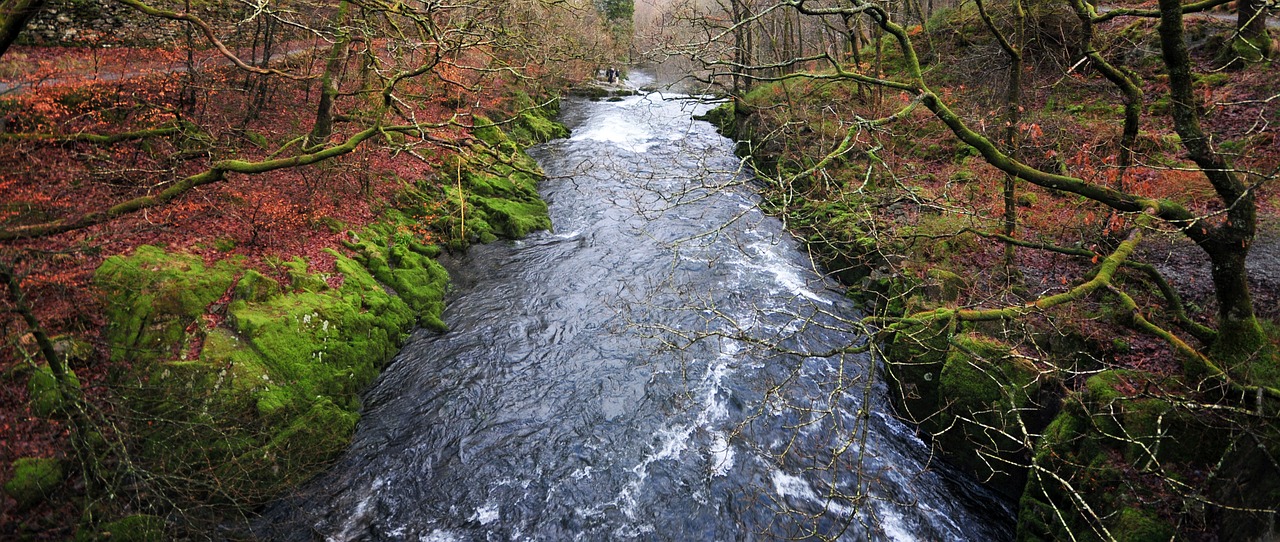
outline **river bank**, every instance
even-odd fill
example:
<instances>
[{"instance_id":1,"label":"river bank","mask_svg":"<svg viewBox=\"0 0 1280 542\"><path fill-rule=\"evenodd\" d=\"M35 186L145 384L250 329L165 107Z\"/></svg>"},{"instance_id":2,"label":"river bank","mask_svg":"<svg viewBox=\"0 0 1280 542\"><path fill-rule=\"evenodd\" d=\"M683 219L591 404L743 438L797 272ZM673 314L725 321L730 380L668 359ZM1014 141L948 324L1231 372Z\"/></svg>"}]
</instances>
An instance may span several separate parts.
<instances>
[{"instance_id":1,"label":"river bank","mask_svg":"<svg viewBox=\"0 0 1280 542\"><path fill-rule=\"evenodd\" d=\"M34 308L72 372L70 388L41 363L32 342L7 366L3 397L5 489L0 535L27 540L82 538L168 539L235 525L257 506L314 475L347 446L361 407L359 396L416 326L444 329L440 316L449 279L434 258L445 251L464 252L470 244L517 238L550 226L545 204L537 194L540 170L523 148L568 134L554 119L559 101L507 88L487 111L497 122L478 114L451 138L457 144L392 160L377 149L352 154L349 164L327 172L331 180L290 188L286 178L269 178L250 189L233 184L228 191L250 200L252 231L238 231L245 223L219 224L229 207L236 210L245 200L223 200L216 190L212 204L117 220L111 233L89 232L101 251L89 258L42 261L38 271L88 277L68 295L54 296L39 282L24 287L44 303ZM162 219L171 226L145 234L152 219ZM303 194L309 203L303 214L292 202Z\"/></svg>"},{"instance_id":2,"label":"river bank","mask_svg":"<svg viewBox=\"0 0 1280 542\"><path fill-rule=\"evenodd\" d=\"M870 308L897 416L912 423L942 456L1018 504L1018 540L1090 539L1189 540L1246 539L1273 536L1273 517L1280 502L1279 427L1269 397L1277 387L1276 296L1280 289L1274 275L1278 218L1273 186L1262 183L1258 200L1258 233L1249 249L1249 284L1267 339L1241 357L1203 330L1215 324L1215 295L1207 256L1175 228L1144 228L1141 244L1121 237L1140 221L1068 194L1018 183L1014 196L1002 197L1004 176L927 112L912 108L907 96L878 95L875 87L798 72L791 80L758 84L747 96L707 117L737 139L760 171L765 206L782 217L833 275ZM1023 97L1020 156L1035 167L1094 180L1107 179L1118 150L1117 108L1100 96L1106 80L1066 77L1039 65L1024 76L1038 82ZM971 126L993 135L998 104L971 53L977 31L960 40L949 28L975 23L957 10L939 17L925 53L930 82ZM1159 119L1142 124L1131 190L1209 214L1214 195L1181 154L1178 135ZM1248 130L1240 115L1275 116L1275 109L1238 110L1225 105L1207 113L1205 124L1224 137L1220 146L1247 171L1271 171L1279 160L1272 130ZM1274 67L1260 64L1238 72L1196 75L1210 103L1227 103L1226 96L1265 100L1276 88L1263 74ZM1146 82L1143 109L1154 120L1169 112L1160 77L1137 57L1125 61ZM1195 20L1197 69L1212 70L1225 24ZM1017 238L1002 237L1005 204L1012 201L1017 207ZM1138 22L1121 29L1137 43L1153 40L1150 27ZM1107 279L1107 259L1126 260L1107 288L1089 289ZM902 60L887 52L883 62L890 72ZM1219 370L1206 358L1233 360Z\"/></svg>"}]
</instances>

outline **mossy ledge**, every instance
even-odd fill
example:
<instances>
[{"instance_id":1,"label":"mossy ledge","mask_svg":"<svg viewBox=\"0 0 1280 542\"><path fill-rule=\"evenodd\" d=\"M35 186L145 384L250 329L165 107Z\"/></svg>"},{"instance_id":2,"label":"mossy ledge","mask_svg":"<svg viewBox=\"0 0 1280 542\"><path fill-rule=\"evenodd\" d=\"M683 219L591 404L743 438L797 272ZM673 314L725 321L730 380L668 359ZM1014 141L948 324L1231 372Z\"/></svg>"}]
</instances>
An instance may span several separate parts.
<instances>
[{"instance_id":1,"label":"mossy ledge","mask_svg":"<svg viewBox=\"0 0 1280 542\"><path fill-rule=\"evenodd\" d=\"M442 249L422 243L410 232L432 226L457 249L471 242L520 237L550 226L547 208L535 190L541 171L521 147L568 133L551 119L554 108L529 109L515 118L513 137L491 123L478 131L470 154L449 158L446 177L407 188L377 224L346 234L347 243L327 250L335 259L333 269L315 269L301 257L277 263L277 273L261 273L235 258L207 263L201 257L144 245L129 254L110 257L97 269L93 280L104 296L108 325L105 331L114 367L113 384L138 423L130 428L133 468L157 479L176 481L165 488L165 499L181 517L134 516L88 520L82 534L124 531L168 536L179 530L218 521L230 510L248 510L316 474L347 446L359 415L360 397L416 325L445 331L441 315L450 277L435 259ZM423 209L441 207L434 195L465 202L470 212L465 221L422 224Z\"/></svg>"}]
</instances>

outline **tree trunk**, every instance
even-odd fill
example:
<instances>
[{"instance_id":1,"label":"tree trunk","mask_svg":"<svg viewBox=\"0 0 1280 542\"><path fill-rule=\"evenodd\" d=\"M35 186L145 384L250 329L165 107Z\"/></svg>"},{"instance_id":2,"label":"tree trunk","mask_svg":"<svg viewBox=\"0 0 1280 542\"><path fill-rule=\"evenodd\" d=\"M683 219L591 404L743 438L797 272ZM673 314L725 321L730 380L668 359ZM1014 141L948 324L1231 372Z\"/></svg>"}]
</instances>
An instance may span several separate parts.
<instances>
[{"instance_id":1,"label":"tree trunk","mask_svg":"<svg viewBox=\"0 0 1280 542\"><path fill-rule=\"evenodd\" d=\"M1237 0L1237 35L1231 44L1237 57L1248 62L1257 62L1269 58L1271 44L1267 26L1267 12L1265 0Z\"/></svg>"},{"instance_id":2,"label":"tree trunk","mask_svg":"<svg viewBox=\"0 0 1280 542\"><path fill-rule=\"evenodd\" d=\"M339 11L335 19L335 41L331 49L321 81L321 94L318 102L316 118L312 130L308 136L304 150L311 149L324 144L332 133L333 118L332 113L333 101L338 91L335 81L346 58L346 52L350 42L348 31L344 27L347 21L347 15L349 8L349 3L345 0L340 3Z\"/></svg>"},{"instance_id":3,"label":"tree trunk","mask_svg":"<svg viewBox=\"0 0 1280 542\"><path fill-rule=\"evenodd\" d=\"M1184 231L1209 255L1212 266L1212 278L1218 303L1219 339L1212 347L1212 353L1227 366L1250 355L1265 342L1265 337L1256 318L1248 285L1245 261L1256 231L1256 198L1228 162L1213 149L1209 139L1201 128L1199 101L1193 91L1190 59L1183 33L1182 10L1180 0L1159 0L1161 16L1159 31L1164 62L1168 70L1174 126L1191 158L1202 170L1227 208L1225 222L1215 224L1203 219L1190 223Z\"/></svg>"},{"instance_id":4,"label":"tree trunk","mask_svg":"<svg viewBox=\"0 0 1280 542\"><path fill-rule=\"evenodd\" d=\"M0 3L0 48L0 57L2 57L34 16L45 6L47 0L6 0Z\"/></svg>"}]
</instances>

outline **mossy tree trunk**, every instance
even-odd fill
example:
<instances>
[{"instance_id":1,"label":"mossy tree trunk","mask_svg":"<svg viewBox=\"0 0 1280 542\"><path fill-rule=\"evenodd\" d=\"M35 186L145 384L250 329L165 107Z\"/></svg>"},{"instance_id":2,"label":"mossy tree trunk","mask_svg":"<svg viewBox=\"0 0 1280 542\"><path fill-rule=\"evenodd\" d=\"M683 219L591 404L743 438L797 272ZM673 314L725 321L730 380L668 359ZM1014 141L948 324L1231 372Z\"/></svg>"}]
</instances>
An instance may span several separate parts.
<instances>
[{"instance_id":1,"label":"mossy tree trunk","mask_svg":"<svg viewBox=\"0 0 1280 542\"><path fill-rule=\"evenodd\" d=\"M1267 27L1267 0L1237 0L1237 33L1232 44L1237 55L1245 61L1254 62L1269 59L1271 42Z\"/></svg>"},{"instance_id":2,"label":"mossy tree trunk","mask_svg":"<svg viewBox=\"0 0 1280 542\"><path fill-rule=\"evenodd\" d=\"M333 126L333 102L338 93L336 80L347 57L347 51L350 44L350 36L346 26L350 7L348 2L344 0L339 5L339 11L335 18L335 40L331 48L320 83L321 87L316 116L312 130L308 136L304 149L312 149L324 144L332 134Z\"/></svg>"},{"instance_id":3,"label":"mossy tree trunk","mask_svg":"<svg viewBox=\"0 0 1280 542\"><path fill-rule=\"evenodd\" d=\"M1168 71L1174 125L1190 157L1205 174L1226 209L1225 220L1218 224L1210 224L1204 218L1191 223L1185 231L1209 256L1212 266L1211 274L1218 304L1219 341L1232 343L1214 345L1215 352L1230 358L1260 346L1265 339L1256 318L1247 280L1246 257L1256 232L1256 204L1254 194L1224 157L1213 149L1210 139L1201 128L1199 102L1194 94L1190 58L1183 31L1183 11L1179 0L1160 0L1159 7L1161 15L1159 27L1163 57Z\"/></svg>"},{"instance_id":4,"label":"mossy tree trunk","mask_svg":"<svg viewBox=\"0 0 1280 542\"><path fill-rule=\"evenodd\" d=\"M46 0L4 0L0 5L0 58L4 55L30 21L46 4Z\"/></svg>"}]
</instances>

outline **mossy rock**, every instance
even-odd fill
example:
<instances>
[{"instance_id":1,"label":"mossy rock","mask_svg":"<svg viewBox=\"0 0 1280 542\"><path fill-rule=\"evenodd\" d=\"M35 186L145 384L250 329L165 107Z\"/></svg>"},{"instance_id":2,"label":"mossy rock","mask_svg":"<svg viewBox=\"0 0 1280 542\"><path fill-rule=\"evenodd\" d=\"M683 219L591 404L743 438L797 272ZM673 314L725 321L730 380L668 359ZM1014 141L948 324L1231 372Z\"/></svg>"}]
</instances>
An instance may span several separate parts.
<instances>
[{"instance_id":1,"label":"mossy rock","mask_svg":"<svg viewBox=\"0 0 1280 542\"><path fill-rule=\"evenodd\" d=\"M29 457L17 459L13 464L14 477L4 484L3 488L6 493L17 501L17 505L20 510L28 509L46 500L61 486L64 478L64 472L60 461L49 458L34 458Z\"/></svg>"},{"instance_id":2,"label":"mossy rock","mask_svg":"<svg viewBox=\"0 0 1280 542\"><path fill-rule=\"evenodd\" d=\"M308 263L299 256L295 256L292 260L283 263L290 281L291 287L294 291L322 292L330 288L324 278L317 274L310 273L308 269Z\"/></svg>"},{"instance_id":3,"label":"mossy rock","mask_svg":"<svg viewBox=\"0 0 1280 542\"><path fill-rule=\"evenodd\" d=\"M441 227L457 238L462 238L461 246L473 240L483 243L502 238L515 239L523 237L534 231L548 229L552 226L546 204L537 192L540 170L534 160L519 149L482 147L469 157L453 157L444 170L458 176L444 190L447 199L460 208L457 213L441 218ZM486 129L501 132L495 125ZM507 140L488 137L501 143Z\"/></svg>"},{"instance_id":4,"label":"mossy rock","mask_svg":"<svg viewBox=\"0 0 1280 542\"><path fill-rule=\"evenodd\" d=\"M94 282L104 294L108 324L106 334L114 360L129 360L135 363L178 357L185 342L186 328L206 312L207 307L225 293L239 271L231 261L223 261L207 268L200 257L182 254L171 254L153 246L144 245L137 248L131 256L117 255L106 259L94 273Z\"/></svg>"},{"instance_id":5,"label":"mossy rock","mask_svg":"<svg viewBox=\"0 0 1280 542\"><path fill-rule=\"evenodd\" d=\"M568 91L570 95L592 99L597 99L609 96L610 92L609 90L597 85L591 84L584 84L584 85L572 88Z\"/></svg>"},{"instance_id":6,"label":"mossy rock","mask_svg":"<svg viewBox=\"0 0 1280 542\"><path fill-rule=\"evenodd\" d=\"M940 376L937 400L945 407L922 428L932 433L948 458L998 491L1012 497L1020 495L1026 483L1026 466L1031 452L1020 443L1026 438L1025 431L1038 432L1037 416L1028 414L1038 409L1037 400L1041 389L1040 371L1022 358L1013 355L1009 347L992 339L976 335L955 336Z\"/></svg>"},{"instance_id":7,"label":"mossy rock","mask_svg":"<svg viewBox=\"0 0 1280 542\"><path fill-rule=\"evenodd\" d=\"M924 285L923 294L932 301L944 304L953 304L959 301L961 293L967 289L967 285L964 279L952 272L938 267L929 268L926 274L927 280Z\"/></svg>"},{"instance_id":8,"label":"mossy rock","mask_svg":"<svg viewBox=\"0 0 1280 542\"><path fill-rule=\"evenodd\" d=\"M439 319L448 277L441 266L423 254L432 248L394 238L391 246L368 241L368 266L335 252L335 271L343 276L340 288L333 288L300 257L284 264L294 288L284 293L275 281L255 272L219 267L218 276L233 277L243 272L227 310L226 325L207 331L198 361L159 355L136 361L129 375L117 375L117 385L129 386L132 406L154 422L138 429L137 459L152 471L193 481L191 495L211 505L228 504L226 496L233 495L243 504L262 502L281 490L312 476L348 444L360 406L359 395L396 351L415 321L443 327ZM126 322L146 320L150 307L141 300L178 297L171 289L205 284L193 275L208 269L183 255L164 256L142 249L145 262L120 256L109 271L99 271L125 307L114 315ZM217 281L191 304L192 312L170 311L167 321L203 313L208 303L225 293L231 282ZM166 280L157 281L134 270L169 270ZM379 240L395 227L371 228L366 237ZM116 340L134 341L128 333L117 333ZM395 291L378 281L372 267ZM129 287L127 280L137 280L143 287ZM202 494L200 487L219 489Z\"/></svg>"},{"instance_id":9,"label":"mossy rock","mask_svg":"<svg viewBox=\"0 0 1280 542\"><path fill-rule=\"evenodd\" d=\"M884 346L885 368L886 377L890 385L892 402L899 415L911 423L920 424L936 416L942 405L939 394L941 375L952 331L950 321L939 321L927 326L923 325L909 326L896 332L893 339Z\"/></svg>"},{"instance_id":10,"label":"mossy rock","mask_svg":"<svg viewBox=\"0 0 1280 542\"><path fill-rule=\"evenodd\" d=\"M271 297L279 294L281 290L279 282L274 279L265 276L255 270L250 269L244 273L236 284L233 299L255 302L265 301Z\"/></svg>"},{"instance_id":11,"label":"mossy rock","mask_svg":"<svg viewBox=\"0 0 1280 542\"><path fill-rule=\"evenodd\" d=\"M1111 532L1117 541L1132 542L1166 542L1175 539L1175 530L1168 522L1163 520L1151 512L1137 508L1125 508L1119 512L1111 528Z\"/></svg>"},{"instance_id":12,"label":"mossy rock","mask_svg":"<svg viewBox=\"0 0 1280 542\"><path fill-rule=\"evenodd\" d=\"M569 137L569 130L564 125L554 121L534 111L526 111L519 116L517 125L528 133L531 137L527 140L521 142L526 144L547 142L556 139Z\"/></svg>"},{"instance_id":13,"label":"mossy rock","mask_svg":"<svg viewBox=\"0 0 1280 542\"><path fill-rule=\"evenodd\" d=\"M45 418L50 418L66 411L74 405L70 402L74 399L66 394L74 394L78 397L81 393L81 384L73 370L66 369L66 389L59 387L56 378L48 366L40 366L33 371L28 382L28 388L31 410L36 415Z\"/></svg>"},{"instance_id":14,"label":"mossy rock","mask_svg":"<svg viewBox=\"0 0 1280 542\"><path fill-rule=\"evenodd\" d=\"M1134 503L1151 501L1152 495L1142 494L1144 485L1130 480L1155 468L1178 470L1184 468L1202 471L1217 469L1217 487L1238 487L1244 480L1230 479L1235 468L1229 458L1233 433L1222 430L1223 421L1214 416L1202 420L1196 409L1186 409L1150 393L1154 390L1178 389L1178 380L1138 371L1114 370L1096 373L1085 382L1084 389L1068 397L1064 408L1042 433L1033 457L1038 467L1054 474L1030 478L1020 501L1019 540L1053 540L1099 528L1073 495L1084 495L1095 514L1106 519L1105 526L1117 540L1168 540L1180 532L1170 520L1147 512ZM1245 492L1251 497L1218 497L1241 508L1266 507L1259 501L1241 502L1267 490L1257 485ZM1279 477L1254 471L1243 475L1245 479ZM1070 480L1074 487L1067 491L1058 480ZM1277 500L1269 502L1280 502L1280 483L1273 484Z\"/></svg>"},{"instance_id":15,"label":"mossy rock","mask_svg":"<svg viewBox=\"0 0 1280 542\"><path fill-rule=\"evenodd\" d=\"M1115 455L1108 452L1107 439L1099 436L1089 415L1078 408L1064 408L1042 433L1033 457L1037 467L1028 477L1019 501L1017 541L1050 541L1067 539L1098 540L1091 533L1097 532L1105 525L1099 525L1080 503L1078 497L1086 499L1090 508L1106 520L1106 528L1116 535L1118 513L1138 500L1122 481L1128 476L1125 465L1114 461ZM1063 487L1063 479L1072 483L1070 490Z\"/></svg>"},{"instance_id":16,"label":"mossy rock","mask_svg":"<svg viewBox=\"0 0 1280 542\"><path fill-rule=\"evenodd\" d=\"M70 335L59 335L50 338L54 352L63 360L69 363L89 361L94 355L94 346L90 343Z\"/></svg>"},{"instance_id":17,"label":"mossy rock","mask_svg":"<svg viewBox=\"0 0 1280 542\"><path fill-rule=\"evenodd\" d=\"M718 133L730 139L734 139L736 135L736 130L734 108L733 102L726 102L702 114L694 117L697 120L705 121L710 123L716 127Z\"/></svg>"},{"instance_id":18,"label":"mossy rock","mask_svg":"<svg viewBox=\"0 0 1280 542\"><path fill-rule=\"evenodd\" d=\"M1201 418L1191 411L1175 408L1174 404L1160 398L1150 397L1146 390L1176 389L1180 385L1177 380L1133 370L1110 370L1097 373L1086 380L1081 404L1091 417L1094 433L1103 443L1122 451L1127 460L1140 467L1144 467L1157 460L1161 463L1187 463L1212 464L1219 460L1229 443L1210 421Z\"/></svg>"},{"instance_id":19,"label":"mossy rock","mask_svg":"<svg viewBox=\"0 0 1280 542\"><path fill-rule=\"evenodd\" d=\"M1273 540L1276 534L1275 516L1263 511L1275 509L1280 500L1280 470L1276 465L1275 458L1280 457L1280 428L1271 421L1254 421L1249 424L1248 420L1236 427L1254 435L1241 440L1241 445L1234 447L1222 456L1219 474L1212 483L1209 494L1212 499L1229 507L1221 509L1217 532L1219 540Z\"/></svg>"},{"instance_id":20,"label":"mossy rock","mask_svg":"<svg viewBox=\"0 0 1280 542\"><path fill-rule=\"evenodd\" d=\"M413 243L392 235L383 243L376 241L378 236L370 235L370 240L353 246L357 253L357 259L377 280L393 289L417 315L420 324L438 331L446 331L447 327L440 318L444 308L444 296L448 289L449 279L447 271L437 262L425 254L439 251L428 247L415 247Z\"/></svg>"},{"instance_id":21,"label":"mossy rock","mask_svg":"<svg viewBox=\"0 0 1280 542\"><path fill-rule=\"evenodd\" d=\"M511 141L507 134L496 124L487 117L480 115L473 116L473 124L472 135L484 142L489 146L494 148L498 148Z\"/></svg>"}]
</instances>

